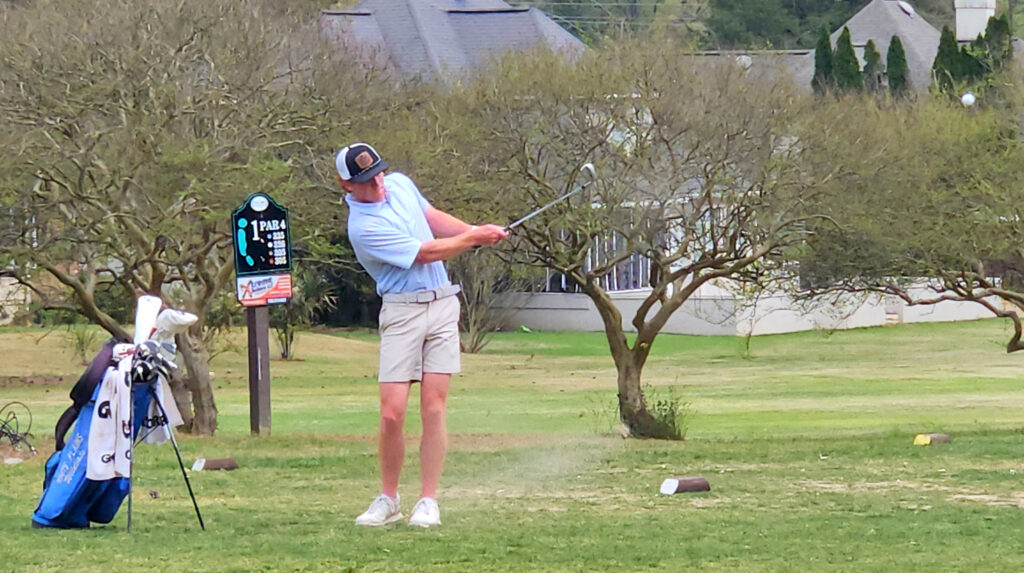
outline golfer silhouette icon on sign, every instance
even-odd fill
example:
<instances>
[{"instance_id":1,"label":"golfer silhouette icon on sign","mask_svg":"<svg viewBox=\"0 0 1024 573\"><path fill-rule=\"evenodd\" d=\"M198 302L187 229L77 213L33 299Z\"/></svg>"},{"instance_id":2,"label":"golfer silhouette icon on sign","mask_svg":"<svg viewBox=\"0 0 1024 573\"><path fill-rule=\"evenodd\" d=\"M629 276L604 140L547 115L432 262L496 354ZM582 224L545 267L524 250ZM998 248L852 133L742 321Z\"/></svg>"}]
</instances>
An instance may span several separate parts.
<instances>
[{"instance_id":1,"label":"golfer silhouette icon on sign","mask_svg":"<svg viewBox=\"0 0 1024 573\"><path fill-rule=\"evenodd\" d=\"M237 233L237 251L241 256L245 257L246 262L252 267L255 263L252 257L247 254L247 244L245 228L249 222L244 218L240 218L237 223L238 228Z\"/></svg>"},{"instance_id":2,"label":"golfer silhouette icon on sign","mask_svg":"<svg viewBox=\"0 0 1024 573\"><path fill-rule=\"evenodd\" d=\"M242 206L232 214L234 233L236 276L287 273L292 271L289 226L287 210L277 204L265 194L258 193L250 196Z\"/></svg>"}]
</instances>

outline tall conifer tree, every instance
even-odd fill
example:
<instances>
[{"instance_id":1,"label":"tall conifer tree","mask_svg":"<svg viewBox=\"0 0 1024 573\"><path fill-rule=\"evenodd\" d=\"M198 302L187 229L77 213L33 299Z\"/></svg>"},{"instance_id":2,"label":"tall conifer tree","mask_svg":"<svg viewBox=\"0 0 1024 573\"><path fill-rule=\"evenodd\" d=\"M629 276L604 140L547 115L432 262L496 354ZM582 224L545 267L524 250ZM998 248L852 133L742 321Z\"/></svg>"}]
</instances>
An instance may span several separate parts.
<instances>
[{"instance_id":1,"label":"tall conifer tree","mask_svg":"<svg viewBox=\"0 0 1024 573\"><path fill-rule=\"evenodd\" d=\"M962 77L962 56L954 34L948 26L944 26L941 33L937 54L932 67L935 81L939 90L948 94Z\"/></svg>"},{"instance_id":2,"label":"tall conifer tree","mask_svg":"<svg viewBox=\"0 0 1024 573\"><path fill-rule=\"evenodd\" d=\"M835 81L838 90L847 92L863 90L863 80L858 59L852 45L851 34L848 28L844 27L843 31L837 41L833 61Z\"/></svg>"},{"instance_id":3,"label":"tall conifer tree","mask_svg":"<svg viewBox=\"0 0 1024 573\"><path fill-rule=\"evenodd\" d=\"M899 98L906 94L909 87L908 76L908 65L904 49L899 36L893 35L890 41L886 61L886 71L890 92L894 98Z\"/></svg>"},{"instance_id":4,"label":"tall conifer tree","mask_svg":"<svg viewBox=\"0 0 1024 573\"><path fill-rule=\"evenodd\" d=\"M833 64L832 48L828 31L823 27L821 30L815 49L815 64L814 73L812 81L812 88L816 94L826 93L834 87Z\"/></svg>"},{"instance_id":5,"label":"tall conifer tree","mask_svg":"<svg viewBox=\"0 0 1024 573\"><path fill-rule=\"evenodd\" d=\"M882 84L883 69L881 62L881 56L876 47L873 40L869 40L865 47L864 54L864 58L865 62L863 70L864 86L869 93L873 93L877 92Z\"/></svg>"}]
</instances>

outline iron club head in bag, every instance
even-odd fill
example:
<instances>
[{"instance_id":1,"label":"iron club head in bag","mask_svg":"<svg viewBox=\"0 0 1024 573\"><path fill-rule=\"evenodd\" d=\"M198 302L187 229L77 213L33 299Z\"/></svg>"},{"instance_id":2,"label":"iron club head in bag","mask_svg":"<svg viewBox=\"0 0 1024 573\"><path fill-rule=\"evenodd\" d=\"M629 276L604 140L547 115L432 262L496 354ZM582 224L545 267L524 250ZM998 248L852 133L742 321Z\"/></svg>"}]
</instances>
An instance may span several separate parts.
<instances>
[{"instance_id":1,"label":"iron club head in bag","mask_svg":"<svg viewBox=\"0 0 1024 573\"><path fill-rule=\"evenodd\" d=\"M596 177L596 172L593 164L588 162L584 164L580 167L580 171L584 179L581 184L577 185L569 192L561 196L519 219L510 224L506 229L511 230L553 206L567 199L583 190L593 182Z\"/></svg>"}]
</instances>

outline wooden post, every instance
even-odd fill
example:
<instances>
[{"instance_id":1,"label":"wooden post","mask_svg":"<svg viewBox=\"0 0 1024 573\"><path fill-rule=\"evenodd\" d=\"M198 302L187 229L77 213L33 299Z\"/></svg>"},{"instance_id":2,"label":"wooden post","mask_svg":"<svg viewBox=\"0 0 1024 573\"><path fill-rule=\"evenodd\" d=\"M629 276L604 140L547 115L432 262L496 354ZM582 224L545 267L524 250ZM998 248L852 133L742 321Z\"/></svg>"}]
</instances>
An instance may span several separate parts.
<instances>
[{"instance_id":1,"label":"wooden post","mask_svg":"<svg viewBox=\"0 0 1024 573\"><path fill-rule=\"evenodd\" d=\"M247 307L248 351L250 413L250 427L252 435L269 435L271 430L269 355L269 312L267 306Z\"/></svg>"},{"instance_id":2,"label":"wooden post","mask_svg":"<svg viewBox=\"0 0 1024 573\"><path fill-rule=\"evenodd\" d=\"M669 478L664 481L660 488L660 493L664 495L668 495L687 492L693 492L710 491L710 486L706 479L702 477L679 477L677 478Z\"/></svg>"},{"instance_id":3,"label":"wooden post","mask_svg":"<svg viewBox=\"0 0 1024 573\"><path fill-rule=\"evenodd\" d=\"M232 458L225 458L209 459L201 458L196 460L192 467L192 471L205 471L222 470L229 471L238 469L238 463Z\"/></svg>"}]
</instances>

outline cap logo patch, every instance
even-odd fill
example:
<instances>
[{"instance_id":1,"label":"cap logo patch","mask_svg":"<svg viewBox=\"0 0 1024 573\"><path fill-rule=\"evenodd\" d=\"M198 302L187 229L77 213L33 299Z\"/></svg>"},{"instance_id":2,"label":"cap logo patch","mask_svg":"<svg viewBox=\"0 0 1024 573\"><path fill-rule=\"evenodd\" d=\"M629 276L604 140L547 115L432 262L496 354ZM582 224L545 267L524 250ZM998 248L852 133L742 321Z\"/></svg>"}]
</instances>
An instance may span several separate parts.
<instances>
[{"instance_id":1,"label":"cap logo patch","mask_svg":"<svg viewBox=\"0 0 1024 573\"><path fill-rule=\"evenodd\" d=\"M354 161L358 165L360 169L366 169L372 166L374 162L374 159L368 151L363 151L355 157Z\"/></svg>"}]
</instances>

